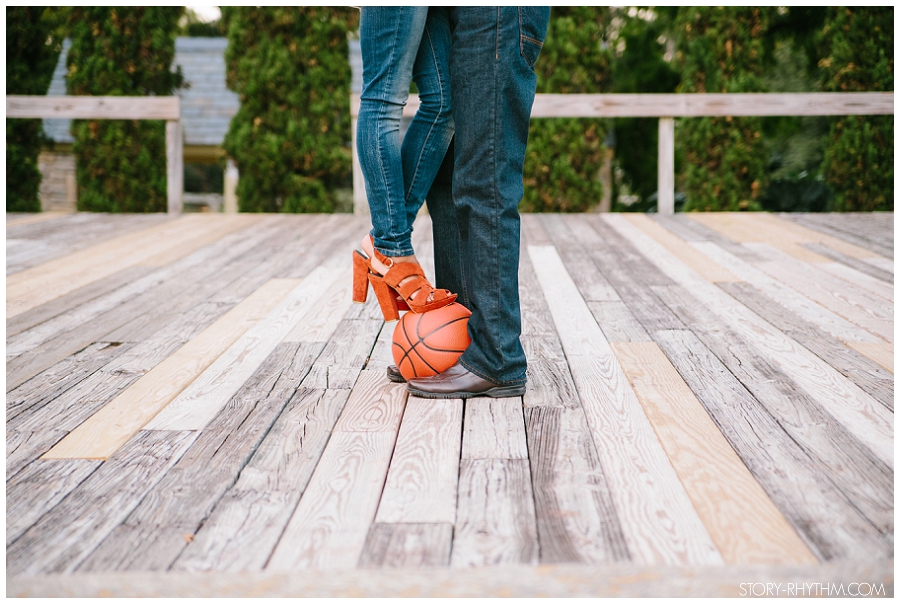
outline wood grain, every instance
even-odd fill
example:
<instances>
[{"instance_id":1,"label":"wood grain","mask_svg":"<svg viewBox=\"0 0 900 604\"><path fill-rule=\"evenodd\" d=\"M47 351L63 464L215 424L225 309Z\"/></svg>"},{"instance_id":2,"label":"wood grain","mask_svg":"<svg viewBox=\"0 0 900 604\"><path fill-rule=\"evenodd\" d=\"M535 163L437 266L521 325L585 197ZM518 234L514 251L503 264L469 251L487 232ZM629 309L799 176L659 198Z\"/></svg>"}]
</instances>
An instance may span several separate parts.
<instances>
[{"instance_id":1,"label":"wood grain","mask_svg":"<svg viewBox=\"0 0 900 604\"><path fill-rule=\"evenodd\" d=\"M607 564L630 560L629 553L608 484L583 410L548 407L525 408L525 417L541 564L580 563Z\"/></svg>"},{"instance_id":2,"label":"wood grain","mask_svg":"<svg viewBox=\"0 0 900 604\"><path fill-rule=\"evenodd\" d=\"M814 563L815 559L735 453L693 393L655 343L629 343L612 344L613 350L677 473L716 546L727 564L785 564Z\"/></svg>"},{"instance_id":3,"label":"wood grain","mask_svg":"<svg viewBox=\"0 0 900 604\"><path fill-rule=\"evenodd\" d=\"M352 568L356 566L364 547L369 527L374 519L396 437L393 432L342 432L334 431L311 479L266 568L275 572L290 570Z\"/></svg>"},{"instance_id":4,"label":"wood grain","mask_svg":"<svg viewBox=\"0 0 900 604\"><path fill-rule=\"evenodd\" d=\"M487 459L528 459L528 455L521 398L476 398L466 401L464 429L461 456L462 460Z\"/></svg>"},{"instance_id":5,"label":"wood grain","mask_svg":"<svg viewBox=\"0 0 900 604\"><path fill-rule=\"evenodd\" d=\"M101 462L92 460L49 460L33 462L23 471L12 477L7 483L6 500L6 541L7 547L65 497L99 467Z\"/></svg>"},{"instance_id":6,"label":"wood grain","mask_svg":"<svg viewBox=\"0 0 900 604\"><path fill-rule=\"evenodd\" d=\"M318 390L302 386L292 398L235 482L217 503L210 515L172 566L172 570L203 571L243 571L263 569L283 532L320 459L335 423L347 399L349 390Z\"/></svg>"},{"instance_id":7,"label":"wood grain","mask_svg":"<svg viewBox=\"0 0 900 604\"><path fill-rule=\"evenodd\" d=\"M409 397L376 516L372 531L384 531L392 535L390 527L375 530L377 526L389 527L389 524L411 523L430 526L451 525L455 522L463 410L463 400L424 399ZM442 535L443 529L433 529ZM379 543L386 537L378 537Z\"/></svg>"},{"instance_id":8,"label":"wood grain","mask_svg":"<svg viewBox=\"0 0 900 604\"><path fill-rule=\"evenodd\" d=\"M84 562L78 570L86 572L105 570L166 570L188 544L183 535L193 536L226 490L231 486L298 387L323 345L280 344L228 403L222 411L197 438L184 455L157 485L149 491L141 503Z\"/></svg>"},{"instance_id":9,"label":"wood grain","mask_svg":"<svg viewBox=\"0 0 900 604\"><path fill-rule=\"evenodd\" d=\"M453 533L453 524L396 523L386 524L375 523L370 530L359 563L359 568L417 568L449 565Z\"/></svg>"},{"instance_id":10,"label":"wood grain","mask_svg":"<svg viewBox=\"0 0 900 604\"><path fill-rule=\"evenodd\" d=\"M6 99L7 118L57 118L80 119L135 119L176 120L180 119L180 96L140 97L94 96L48 96L8 95Z\"/></svg>"},{"instance_id":11,"label":"wood grain","mask_svg":"<svg viewBox=\"0 0 900 604\"><path fill-rule=\"evenodd\" d=\"M538 541L528 462L524 460L506 459L467 459L460 462L459 497L451 562L452 567L461 567L512 564L535 564L538 560Z\"/></svg>"},{"instance_id":12,"label":"wood grain","mask_svg":"<svg viewBox=\"0 0 900 604\"><path fill-rule=\"evenodd\" d=\"M893 374L894 370L893 343L881 342L849 342L848 345L874 361Z\"/></svg>"},{"instance_id":13,"label":"wood grain","mask_svg":"<svg viewBox=\"0 0 900 604\"><path fill-rule=\"evenodd\" d=\"M652 262L676 279L683 288L691 292L707 308L718 316L807 392L861 442L866 443L881 460L893 465L893 417L890 412L829 365L770 325L681 262L637 227L644 221L609 215L603 219L641 250Z\"/></svg>"},{"instance_id":14,"label":"wood grain","mask_svg":"<svg viewBox=\"0 0 900 604\"><path fill-rule=\"evenodd\" d=\"M880 282L882 286L886 283L893 284L893 273L879 268L866 261L851 257L836 251L823 244L817 243L804 243L803 246L812 251L830 259ZM854 279L859 279L859 275L855 275ZM872 281L864 280L870 283Z\"/></svg>"},{"instance_id":15,"label":"wood grain","mask_svg":"<svg viewBox=\"0 0 900 604\"><path fill-rule=\"evenodd\" d=\"M784 333L821 358L890 410L893 410L893 375L866 356L832 338L819 328L789 312L748 283L718 284L723 290Z\"/></svg>"},{"instance_id":16,"label":"wood grain","mask_svg":"<svg viewBox=\"0 0 900 604\"><path fill-rule=\"evenodd\" d=\"M399 384L389 381L382 371L362 370L342 413L335 427L335 431L348 432L387 432L396 433L399 428L406 404L407 392L405 384Z\"/></svg>"},{"instance_id":17,"label":"wood grain","mask_svg":"<svg viewBox=\"0 0 900 604\"><path fill-rule=\"evenodd\" d=\"M178 430L202 430L227 401L253 373L290 330L294 328L315 305L325 289L332 284L336 276L323 267L313 272L299 284L260 320L246 331L186 388L147 424L147 429Z\"/></svg>"},{"instance_id":18,"label":"wood grain","mask_svg":"<svg viewBox=\"0 0 900 604\"><path fill-rule=\"evenodd\" d=\"M44 456L47 459L70 458L107 458L160 411L221 355L234 342L292 290L298 285L294 280L272 280L154 368L74 431Z\"/></svg>"},{"instance_id":19,"label":"wood grain","mask_svg":"<svg viewBox=\"0 0 900 604\"><path fill-rule=\"evenodd\" d=\"M656 341L706 409L754 477L809 548L821 560L881 558L892 555L893 547L890 537L881 534L847 499L846 494L836 488L830 477L787 435L777 422L691 331L672 330L656 333Z\"/></svg>"},{"instance_id":20,"label":"wood grain","mask_svg":"<svg viewBox=\"0 0 900 604\"><path fill-rule=\"evenodd\" d=\"M190 432L144 432L131 441L112 458L77 487L59 504L46 514L7 549L7 572L11 575L32 575L46 573L72 572L90 553L130 512L181 456L196 436Z\"/></svg>"},{"instance_id":21,"label":"wood grain","mask_svg":"<svg viewBox=\"0 0 900 604\"><path fill-rule=\"evenodd\" d=\"M722 560L669 461L612 351L553 248L529 246L529 253L544 291L556 291L558 298L551 311L615 501L615 505L632 559L647 562L674 564L722 564Z\"/></svg>"}]
</instances>

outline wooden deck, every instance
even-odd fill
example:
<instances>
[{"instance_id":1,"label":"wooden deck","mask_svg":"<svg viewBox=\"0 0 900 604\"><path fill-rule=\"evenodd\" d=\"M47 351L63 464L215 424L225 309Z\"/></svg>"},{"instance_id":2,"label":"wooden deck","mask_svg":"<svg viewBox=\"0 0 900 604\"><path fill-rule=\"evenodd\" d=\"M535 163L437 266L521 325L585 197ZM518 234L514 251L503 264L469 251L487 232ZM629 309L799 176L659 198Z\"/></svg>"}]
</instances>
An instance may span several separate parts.
<instances>
[{"instance_id":1,"label":"wooden deck","mask_svg":"<svg viewBox=\"0 0 900 604\"><path fill-rule=\"evenodd\" d=\"M834 215L704 214L678 215L525 215L521 261L523 341L529 360L529 391L520 399L419 400L385 378L393 324L383 324L375 302L354 306L350 300L350 251L367 229L362 219L349 215L7 215L7 596L138 595L744 595L751 582L843 584L869 582L893 595L893 213ZM431 257L430 227L425 216L414 234L420 256Z\"/></svg>"}]
</instances>

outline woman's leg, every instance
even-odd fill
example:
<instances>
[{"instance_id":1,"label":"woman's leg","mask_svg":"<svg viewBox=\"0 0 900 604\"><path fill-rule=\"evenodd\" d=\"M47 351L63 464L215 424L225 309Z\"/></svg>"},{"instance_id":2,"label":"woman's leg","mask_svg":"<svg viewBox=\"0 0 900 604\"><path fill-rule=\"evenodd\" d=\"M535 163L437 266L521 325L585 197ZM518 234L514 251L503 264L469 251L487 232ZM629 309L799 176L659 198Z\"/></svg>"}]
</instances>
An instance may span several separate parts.
<instances>
[{"instance_id":1,"label":"woman's leg","mask_svg":"<svg viewBox=\"0 0 900 604\"><path fill-rule=\"evenodd\" d=\"M450 43L449 16L447 7L430 7L425 27L413 69L413 77L419 92L420 106L405 135L401 150L408 224L412 225L441 165L453 135L453 121L451 105L449 63Z\"/></svg>"},{"instance_id":2,"label":"woman's leg","mask_svg":"<svg viewBox=\"0 0 900 604\"><path fill-rule=\"evenodd\" d=\"M407 217L403 172L400 151L400 122L402 111L408 97L413 68L427 17L427 7L362 7L360 23L360 43L363 67L363 83L357 129L357 147L365 184L373 227L371 232L377 250L389 257L412 256L411 227Z\"/></svg>"}]
</instances>

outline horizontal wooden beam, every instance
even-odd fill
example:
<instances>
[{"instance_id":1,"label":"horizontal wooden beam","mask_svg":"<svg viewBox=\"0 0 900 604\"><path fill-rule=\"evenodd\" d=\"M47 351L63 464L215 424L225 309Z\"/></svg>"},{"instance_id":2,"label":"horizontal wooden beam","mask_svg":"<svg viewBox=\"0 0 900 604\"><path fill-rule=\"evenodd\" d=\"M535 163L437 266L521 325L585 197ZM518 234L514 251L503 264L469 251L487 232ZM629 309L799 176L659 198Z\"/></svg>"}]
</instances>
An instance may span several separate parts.
<instances>
[{"instance_id":1,"label":"horizontal wooden beam","mask_svg":"<svg viewBox=\"0 0 900 604\"><path fill-rule=\"evenodd\" d=\"M176 96L143 97L123 96L116 97L108 96L6 96L6 118L31 118L106 119L135 119L180 120L180 98Z\"/></svg>"},{"instance_id":2,"label":"horizontal wooden beam","mask_svg":"<svg viewBox=\"0 0 900 604\"><path fill-rule=\"evenodd\" d=\"M536 118L567 117L596 118L631 117L714 117L737 116L794 116L861 115L893 114L894 92L850 92L846 93L722 93L644 94L536 94L531 117ZM417 95L411 95L403 112L406 117L414 116L420 102ZM354 93L351 97L351 116L357 117L359 109L359 95Z\"/></svg>"}]
</instances>

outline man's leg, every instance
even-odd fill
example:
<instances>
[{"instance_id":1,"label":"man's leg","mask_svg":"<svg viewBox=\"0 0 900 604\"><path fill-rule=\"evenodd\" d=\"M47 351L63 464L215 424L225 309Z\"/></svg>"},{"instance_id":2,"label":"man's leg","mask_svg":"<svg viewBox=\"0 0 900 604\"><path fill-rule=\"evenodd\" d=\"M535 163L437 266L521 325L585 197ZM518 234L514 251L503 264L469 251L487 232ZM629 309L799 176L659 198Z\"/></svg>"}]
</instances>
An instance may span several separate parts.
<instances>
[{"instance_id":1,"label":"man's leg","mask_svg":"<svg viewBox=\"0 0 900 604\"><path fill-rule=\"evenodd\" d=\"M518 204L523 194L522 176L530 115L536 84L533 66L545 35L549 17L549 8L521 7L459 7L451 10L451 87L455 127L454 148L453 196L459 251L460 299L473 313L468 325L472 342L450 374L411 382L410 391L440 393L440 378L464 382L456 378L465 370L494 386L519 388L525 384L526 358L520 342L521 323L518 290L519 228ZM437 241L438 231L451 230L436 216L435 253L444 254ZM433 199L428 202L434 217Z\"/></svg>"}]
</instances>

